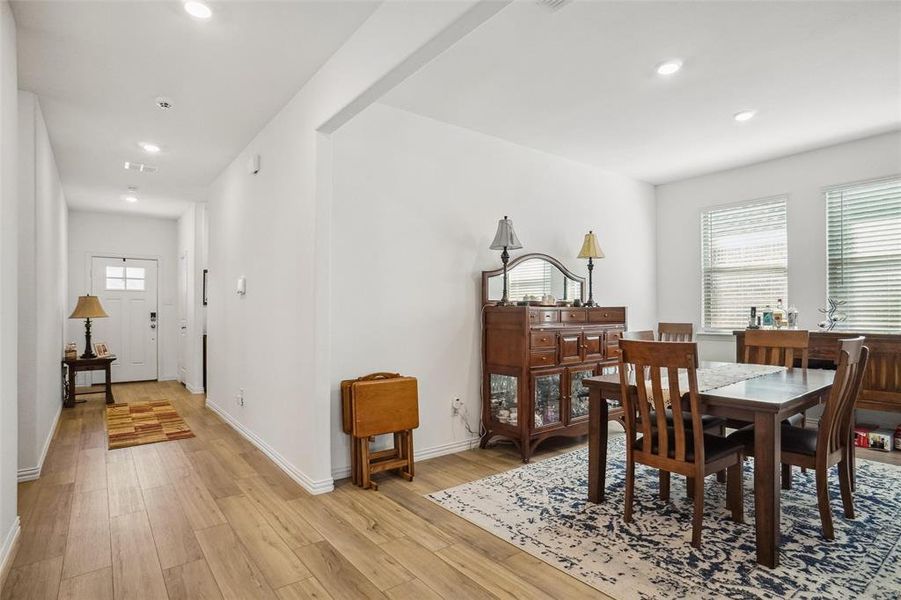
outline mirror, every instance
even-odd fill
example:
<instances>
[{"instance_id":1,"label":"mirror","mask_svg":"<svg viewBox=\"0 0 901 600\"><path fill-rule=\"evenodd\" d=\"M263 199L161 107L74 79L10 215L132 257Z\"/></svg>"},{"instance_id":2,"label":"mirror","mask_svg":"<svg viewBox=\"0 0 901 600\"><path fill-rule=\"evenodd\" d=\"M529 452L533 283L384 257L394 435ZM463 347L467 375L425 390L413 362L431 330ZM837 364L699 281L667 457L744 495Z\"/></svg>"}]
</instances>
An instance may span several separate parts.
<instances>
[{"instance_id":1,"label":"mirror","mask_svg":"<svg viewBox=\"0 0 901 600\"><path fill-rule=\"evenodd\" d=\"M557 260L549 256L541 254L526 254L511 260L508 264L508 296L511 302L523 301L524 296L531 295L540 298L548 293L558 300L572 300L578 298L584 301L584 278L575 275L569 271ZM483 272L483 301L486 303L499 301L503 294L503 268Z\"/></svg>"}]
</instances>

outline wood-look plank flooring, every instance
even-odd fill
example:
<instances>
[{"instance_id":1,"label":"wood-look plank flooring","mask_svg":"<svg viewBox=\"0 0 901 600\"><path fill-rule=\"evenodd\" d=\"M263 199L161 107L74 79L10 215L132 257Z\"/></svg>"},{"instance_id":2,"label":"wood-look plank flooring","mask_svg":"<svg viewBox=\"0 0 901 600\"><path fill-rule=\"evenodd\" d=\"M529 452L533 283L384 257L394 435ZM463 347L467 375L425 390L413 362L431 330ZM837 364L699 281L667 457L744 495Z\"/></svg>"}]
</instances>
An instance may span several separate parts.
<instances>
[{"instance_id":1,"label":"wood-look plank flooring","mask_svg":"<svg viewBox=\"0 0 901 600\"><path fill-rule=\"evenodd\" d=\"M417 477L410 483L389 475L381 477L379 492L361 490L344 480L331 495L311 496L254 447L203 405L203 396L191 395L175 381L114 385L117 402L169 399L196 434L196 438L107 451L102 395L63 412L40 480L19 484L20 543L1 595L2 600L25 598L79 600L136 599L332 599L379 598L427 600L431 598L608 598L603 594L426 500L424 494L520 466L518 455L508 446L464 452L417 463ZM576 448L579 442L561 442L541 450L534 461ZM863 458L901 464L898 453L857 452Z\"/></svg>"}]
</instances>

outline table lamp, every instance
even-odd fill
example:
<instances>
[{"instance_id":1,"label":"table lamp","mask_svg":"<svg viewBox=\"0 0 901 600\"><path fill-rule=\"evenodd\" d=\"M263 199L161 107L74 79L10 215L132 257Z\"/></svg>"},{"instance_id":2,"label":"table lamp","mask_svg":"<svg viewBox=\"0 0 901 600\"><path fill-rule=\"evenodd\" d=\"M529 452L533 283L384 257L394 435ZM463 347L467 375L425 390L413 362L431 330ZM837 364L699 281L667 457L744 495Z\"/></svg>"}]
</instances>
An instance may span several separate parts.
<instances>
[{"instance_id":1,"label":"table lamp","mask_svg":"<svg viewBox=\"0 0 901 600\"><path fill-rule=\"evenodd\" d=\"M599 246L597 238L593 231L589 231L589 233L585 235L583 245L578 255L578 258L588 258L589 288L589 299L584 305L590 307L595 306L593 299L593 284L592 280L593 262L593 258L604 258L604 254Z\"/></svg>"},{"instance_id":2,"label":"table lamp","mask_svg":"<svg viewBox=\"0 0 901 600\"><path fill-rule=\"evenodd\" d=\"M501 258L503 265L503 292L502 299L496 304L500 306L511 304L508 298L508 284L507 265L509 258L508 249L513 250L522 248L522 245L514 231L512 221L510 221L506 215L502 220L499 220L496 235L490 247L493 250L502 250Z\"/></svg>"},{"instance_id":3,"label":"table lamp","mask_svg":"<svg viewBox=\"0 0 901 600\"><path fill-rule=\"evenodd\" d=\"M89 295L79 297L75 308L69 318L72 319L85 319L85 351L80 358L85 359L96 358L91 341L91 318L104 318L108 317L100 303L98 297Z\"/></svg>"}]
</instances>

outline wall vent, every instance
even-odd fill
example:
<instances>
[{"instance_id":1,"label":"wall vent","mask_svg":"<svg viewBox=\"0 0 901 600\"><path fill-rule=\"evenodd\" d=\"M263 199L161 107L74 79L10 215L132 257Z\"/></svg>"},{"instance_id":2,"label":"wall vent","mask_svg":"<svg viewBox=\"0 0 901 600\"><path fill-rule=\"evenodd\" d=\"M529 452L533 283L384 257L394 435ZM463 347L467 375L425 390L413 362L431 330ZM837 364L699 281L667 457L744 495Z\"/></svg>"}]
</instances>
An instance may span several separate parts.
<instances>
[{"instance_id":1,"label":"wall vent","mask_svg":"<svg viewBox=\"0 0 901 600\"><path fill-rule=\"evenodd\" d=\"M159 170L157 167L143 163L127 161L124 162L124 167L126 170L135 171L143 173L155 173Z\"/></svg>"},{"instance_id":2,"label":"wall vent","mask_svg":"<svg viewBox=\"0 0 901 600\"><path fill-rule=\"evenodd\" d=\"M551 11L558 11L573 0L536 0L538 4Z\"/></svg>"}]
</instances>

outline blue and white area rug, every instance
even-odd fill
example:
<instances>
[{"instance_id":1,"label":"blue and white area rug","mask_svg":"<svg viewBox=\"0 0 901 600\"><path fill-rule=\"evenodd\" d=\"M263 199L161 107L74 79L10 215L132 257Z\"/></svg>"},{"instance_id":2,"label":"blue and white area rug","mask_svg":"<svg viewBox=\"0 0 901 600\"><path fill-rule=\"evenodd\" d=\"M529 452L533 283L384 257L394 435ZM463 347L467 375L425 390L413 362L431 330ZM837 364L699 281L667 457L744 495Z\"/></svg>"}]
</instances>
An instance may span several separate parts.
<instances>
[{"instance_id":1,"label":"blue and white area rug","mask_svg":"<svg viewBox=\"0 0 901 600\"><path fill-rule=\"evenodd\" d=\"M639 465L636 470L636 493L633 523L623 523L624 487L624 437L618 436L609 443L606 498L598 505L587 502L587 448L428 495L437 504L603 592L618 599L647 598L787 598L798 599L901 598L901 467L861 460L857 462L856 520L844 519L835 471L829 475L836 540L831 542L822 538L813 471L794 470L793 490L782 490L782 542L778 569L760 567L755 560L753 465L748 461L745 473L745 524L732 523L726 508L725 485L707 477L702 549L690 547L691 502L685 498L685 479L673 475L670 502L659 501L657 471Z\"/></svg>"}]
</instances>

